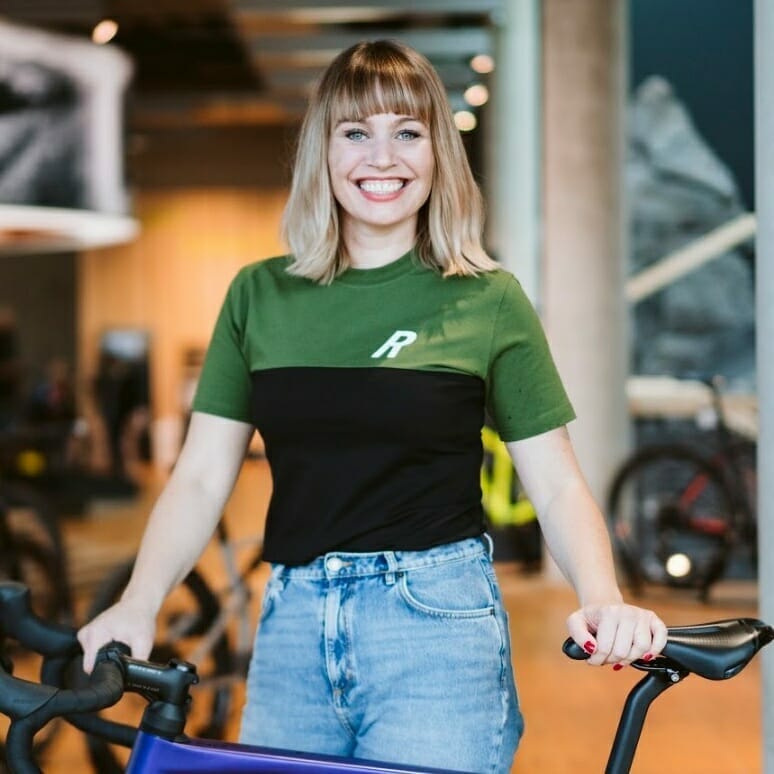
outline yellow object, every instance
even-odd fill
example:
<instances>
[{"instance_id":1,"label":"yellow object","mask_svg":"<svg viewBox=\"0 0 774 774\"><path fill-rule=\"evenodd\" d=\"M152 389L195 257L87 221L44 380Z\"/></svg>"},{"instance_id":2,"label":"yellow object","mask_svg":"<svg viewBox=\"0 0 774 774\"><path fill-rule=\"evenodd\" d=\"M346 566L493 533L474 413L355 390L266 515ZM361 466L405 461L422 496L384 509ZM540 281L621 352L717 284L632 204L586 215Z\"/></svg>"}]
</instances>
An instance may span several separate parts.
<instances>
[{"instance_id":1,"label":"yellow object","mask_svg":"<svg viewBox=\"0 0 774 774\"><path fill-rule=\"evenodd\" d=\"M17 455L16 462L17 471L23 475L29 477L34 477L43 473L46 468L46 461L44 455L38 451L32 449L28 449L21 452Z\"/></svg>"},{"instance_id":2,"label":"yellow object","mask_svg":"<svg viewBox=\"0 0 774 774\"><path fill-rule=\"evenodd\" d=\"M481 472L482 505L489 520L494 526L523 525L536 519L536 513L532 505L522 492L507 447L492 428L485 426L482 430L482 441L485 457Z\"/></svg>"}]
</instances>

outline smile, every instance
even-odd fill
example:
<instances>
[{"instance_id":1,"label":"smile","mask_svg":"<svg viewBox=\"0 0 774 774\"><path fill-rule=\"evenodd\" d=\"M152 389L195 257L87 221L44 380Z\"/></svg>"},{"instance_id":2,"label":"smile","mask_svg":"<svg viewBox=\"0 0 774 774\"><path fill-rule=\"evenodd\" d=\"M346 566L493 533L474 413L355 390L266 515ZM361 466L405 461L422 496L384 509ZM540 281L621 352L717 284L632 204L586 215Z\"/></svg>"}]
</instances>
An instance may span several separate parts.
<instances>
[{"instance_id":1,"label":"smile","mask_svg":"<svg viewBox=\"0 0 774 774\"><path fill-rule=\"evenodd\" d=\"M358 181L358 187L362 190L367 193L379 195L386 195L395 193L405 186L406 181L400 179L380 180L370 179L372 180L362 180Z\"/></svg>"}]
</instances>

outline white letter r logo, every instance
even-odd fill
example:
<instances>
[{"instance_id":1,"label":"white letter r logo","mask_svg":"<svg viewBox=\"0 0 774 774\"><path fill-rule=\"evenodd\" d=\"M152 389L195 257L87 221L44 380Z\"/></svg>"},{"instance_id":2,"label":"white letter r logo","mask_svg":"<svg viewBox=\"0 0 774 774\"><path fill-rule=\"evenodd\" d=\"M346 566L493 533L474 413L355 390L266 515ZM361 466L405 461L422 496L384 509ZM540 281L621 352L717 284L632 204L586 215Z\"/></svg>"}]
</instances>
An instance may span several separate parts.
<instances>
[{"instance_id":1,"label":"white letter r logo","mask_svg":"<svg viewBox=\"0 0 774 774\"><path fill-rule=\"evenodd\" d=\"M397 330L389 337L387 341L376 350L371 356L371 358L379 358L385 355L389 358L394 358L402 348L414 342L417 337L417 333L409 330Z\"/></svg>"}]
</instances>

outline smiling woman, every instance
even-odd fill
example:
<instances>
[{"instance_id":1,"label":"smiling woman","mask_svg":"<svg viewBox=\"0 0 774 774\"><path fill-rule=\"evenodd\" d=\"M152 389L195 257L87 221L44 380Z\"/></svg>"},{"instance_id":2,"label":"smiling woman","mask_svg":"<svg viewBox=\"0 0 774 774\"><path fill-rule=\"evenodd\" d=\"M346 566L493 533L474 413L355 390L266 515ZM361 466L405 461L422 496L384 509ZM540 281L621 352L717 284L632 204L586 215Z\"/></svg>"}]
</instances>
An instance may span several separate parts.
<instances>
[{"instance_id":1,"label":"smiling woman","mask_svg":"<svg viewBox=\"0 0 774 774\"><path fill-rule=\"evenodd\" d=\"M149 652L157 612L168 589L185 576L207 542L234 484L251 435L259 428L274 484L264 534L264 558L272 564L248 678L240 739L251 744L454 771L507 774L524 728L512 670L509 632L481 503L482 428L487 410L512 457L557 562L574 585L582 606L567 620L571 635L591 655L588 663L621 665L662 648L666 629L654 613L623 604L615 579L606 528L582 478L564 426L574 415L535 312L513 276L499 268L482 247L483 207L443 87L426 58L396 42L361 43L341 53L325 71L300 133L293 183L283 226L293 253L245 266L233 280L220 313L199 379L188 435L173 473L151 515L131 580L121 600L80 631L88 668L98 646L111 639L128 641L141 659Z\"/></svg>"}]
</instances>

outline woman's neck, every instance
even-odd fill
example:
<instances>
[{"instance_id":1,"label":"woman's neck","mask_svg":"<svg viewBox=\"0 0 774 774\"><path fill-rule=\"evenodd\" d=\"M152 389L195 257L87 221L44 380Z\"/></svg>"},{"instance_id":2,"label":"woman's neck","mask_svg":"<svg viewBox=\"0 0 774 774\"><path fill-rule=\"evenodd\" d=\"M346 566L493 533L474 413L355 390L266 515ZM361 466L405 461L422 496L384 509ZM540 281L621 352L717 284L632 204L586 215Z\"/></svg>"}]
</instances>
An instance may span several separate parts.
<instances>
[{"instance_id":1,"label":"woman's neck","mask_svg":"<svg viewBox=\"0 0 774 774\"><path fill-rule=\"evenodd\" d=\"M408 252L414 246L416 239L415 228L398 233L394 230L383 233L348 233L346 228L343 234L343 244L351 266L358 269L371 269L386 265L396 260Z\"/></svg>"}]
</instances>

